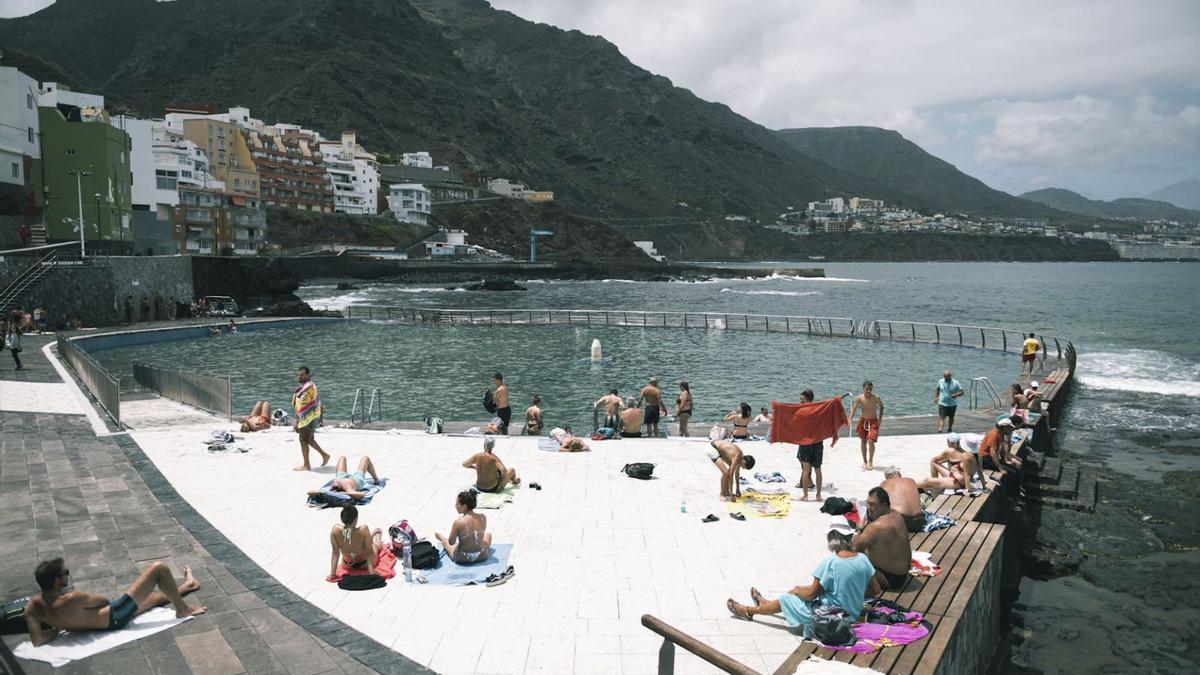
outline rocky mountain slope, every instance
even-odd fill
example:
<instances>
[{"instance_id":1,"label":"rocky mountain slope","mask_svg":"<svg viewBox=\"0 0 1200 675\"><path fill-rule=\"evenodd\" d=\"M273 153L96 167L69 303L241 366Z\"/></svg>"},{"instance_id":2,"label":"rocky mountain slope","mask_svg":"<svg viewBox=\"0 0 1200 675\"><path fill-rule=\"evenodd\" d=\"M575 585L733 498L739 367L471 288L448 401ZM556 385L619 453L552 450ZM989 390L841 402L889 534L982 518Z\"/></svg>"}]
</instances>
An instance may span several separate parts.
<instances>
[{"instance_id":1,"label":"rocky mountain slope","mask_svg":"<svg viewBox=\"0 0 1200 675\"><path fill-rule=\"evenodd\" d=\"M1200 210L1200 178L1191 178L1160 189L1146 196L1147 199L1167 202L1175 206L1195 210Z\"/></svg>"},{"instance_id":2,"label":"rocky mountain slope","mask_svg":"<svg viewBox=\"0 0 1200 675\"><path fill-rule=\"evenodd\" d=\"M1164 201L1136 198L1122 198L1110 201L1094 200L1072 191L1058 188L1047 188L1022 194L1021 198L1044 204L1053 208L1085 216L1114 219L1133 219L1144 221L1163 219L1194 223L1200 222L1200 211L1181 208Z\"/></svg>"}]
</instances>

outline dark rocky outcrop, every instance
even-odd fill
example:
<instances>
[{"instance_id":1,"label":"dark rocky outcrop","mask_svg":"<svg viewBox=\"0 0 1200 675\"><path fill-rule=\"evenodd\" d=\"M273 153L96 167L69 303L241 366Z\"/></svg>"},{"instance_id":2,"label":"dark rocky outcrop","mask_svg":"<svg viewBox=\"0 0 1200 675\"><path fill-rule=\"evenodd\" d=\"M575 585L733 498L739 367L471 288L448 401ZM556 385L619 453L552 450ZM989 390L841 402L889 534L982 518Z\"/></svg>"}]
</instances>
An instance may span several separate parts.
<instances>
[{"instance_id":1,"label":"dark rocky outcrop","mask_svg":"<svg viewBox=\"0 0 1200 675\"><path fill-rule=\"evenodd\" d=\"M527 288L518 284L511 279L498 278L496 279L487 279L479 283L471 284L464 286L465 290L470 291L525 291Z\"/></svg>"}]
</instances>

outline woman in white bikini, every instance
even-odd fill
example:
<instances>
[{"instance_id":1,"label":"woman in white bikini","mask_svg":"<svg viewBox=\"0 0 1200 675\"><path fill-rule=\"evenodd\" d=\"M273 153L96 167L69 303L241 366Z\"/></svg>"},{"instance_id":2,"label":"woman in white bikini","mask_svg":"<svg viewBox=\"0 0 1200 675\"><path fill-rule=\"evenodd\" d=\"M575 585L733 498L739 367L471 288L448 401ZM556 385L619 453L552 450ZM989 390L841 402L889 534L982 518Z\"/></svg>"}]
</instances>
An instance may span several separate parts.
<instances>
[{"instance_id":1,"label":"woman in white bikini","mask_svg":"<svg viewBox=\"0 0 1200 675\"><path fill-rule=\"evenodd\" d=\"M456 504L456 509L460 516L453 523L448 537L436 532L435 536L442 545L448 558L461 565L472 564L486 560L493 535L485 532L487 523L486 516L475 512L476 494L472 489L458 493Z\"/></svg>"},{"instance_id":2,"label":"woman in white bikini","mask_svg":"<svg viewBox=\"0 0 1200 675\"><path fill-rule=\"evenodd\" d=\"M330 534L331 552L329 581L336 579L339 560L344 562L347 566L356 569L365 567L369 572L374 570L382 545L382 533L380 529L371 530L365 525L360 526L357 522L358 512L356 506L349 505L342 507L341 518L342 525L333 527Z\"/></svg>"}]
</instances>

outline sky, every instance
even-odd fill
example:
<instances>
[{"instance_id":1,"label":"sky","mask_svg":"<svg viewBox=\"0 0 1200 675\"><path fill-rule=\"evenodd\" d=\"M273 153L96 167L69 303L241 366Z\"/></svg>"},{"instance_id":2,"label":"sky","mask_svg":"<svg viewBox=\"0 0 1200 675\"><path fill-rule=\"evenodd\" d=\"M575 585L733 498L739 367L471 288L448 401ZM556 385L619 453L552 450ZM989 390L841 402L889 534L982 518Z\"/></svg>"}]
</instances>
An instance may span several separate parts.
<instances>
[{"instance_id":1,"label":"sky","mask_svg":"<svg viewBox=\"0 0 1200 675\"><path fill-rule=\"evenodd\" d=\"M1046 187L1064 187L1098 199L1138 196L1200 174L1200 0L1010 0L987 2L960 0L491 0L493 5L527 19L604 37L636 64L770 128L865 125L893 128L932 153L992 186L1015 194ZM18 16L50 4L51 0L0 0L0 16Z\"/></svg>"}]
</instances>

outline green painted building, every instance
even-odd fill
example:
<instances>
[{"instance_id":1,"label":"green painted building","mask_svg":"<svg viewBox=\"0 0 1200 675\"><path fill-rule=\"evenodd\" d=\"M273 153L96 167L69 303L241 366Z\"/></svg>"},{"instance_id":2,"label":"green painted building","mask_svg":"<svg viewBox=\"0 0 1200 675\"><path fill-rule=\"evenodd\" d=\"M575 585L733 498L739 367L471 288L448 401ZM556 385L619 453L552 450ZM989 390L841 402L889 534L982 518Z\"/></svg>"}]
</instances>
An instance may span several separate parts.
<instances>
[{"instance_id":1,"label":"green painted building","mask_svg":"<svg viewBox=\"0 0 1200 675\"><path fill-rule=\"evenodd\" d=\"M79 240L78 222L81 192L85 238L89 241L126 242L131 245L133 236L131 198L130 138L125 132L109 124L105 114L65 105L38 108L41 140L41 162L34 169L34 178L39 181L38 206L42 207L48 242ZM78 182L72 170L90 173L80 177ZM123 244L115 243L101 248L124 248Z\"/></svg>"}]
</instances>

